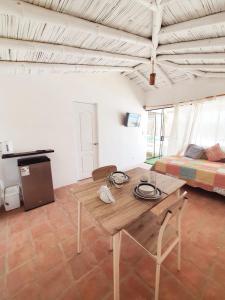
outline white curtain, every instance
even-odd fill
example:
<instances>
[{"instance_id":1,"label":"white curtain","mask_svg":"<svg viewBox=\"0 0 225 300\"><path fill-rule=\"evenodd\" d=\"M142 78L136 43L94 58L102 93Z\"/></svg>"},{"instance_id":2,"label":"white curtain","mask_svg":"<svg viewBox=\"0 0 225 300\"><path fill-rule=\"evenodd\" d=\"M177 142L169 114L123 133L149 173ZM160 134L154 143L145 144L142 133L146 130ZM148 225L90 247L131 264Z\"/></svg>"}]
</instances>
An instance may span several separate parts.
<instances>
[{"instance_id":1,"label":"white curtain","mask_svg":"<svg viewBox=\"0 0 225 300\"><path fill-rule=\"evenodd\" d=\"M167 155L179 155L183 153L189 143L193 143L205 147L209 147L219 142L224 149L225 147L225 96L219 96L221 97L216 97L212 100L197 102L191 104L183 105L180 104L176 106L175 105L173 122L171 131L169 139Z\"/></svg>"}]
</instances>

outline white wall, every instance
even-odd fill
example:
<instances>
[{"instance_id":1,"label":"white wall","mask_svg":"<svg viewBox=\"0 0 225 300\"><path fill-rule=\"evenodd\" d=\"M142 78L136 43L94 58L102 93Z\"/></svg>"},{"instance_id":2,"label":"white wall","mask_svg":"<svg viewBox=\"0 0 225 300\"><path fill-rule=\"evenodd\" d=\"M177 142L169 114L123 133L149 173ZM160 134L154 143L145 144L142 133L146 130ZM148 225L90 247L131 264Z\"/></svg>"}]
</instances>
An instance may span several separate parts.
<instances>
[{"instance_id":1,"label":"white wall","mask_svg":"<svg viewBox=\"0 0 225 300\"><path fill-rule=\"evenodd\" d=\"M142 118L142 126L138 128L126 128L121 123L121 117L127 112L137 112L146 115L142 107L143 94L126 79L118 74L107 74L96 75L86 74L64 75L0 75L1 88L0 93L0 141L9 140L13 141L15 152L49 148L53 148L56 153L48 155L52 160L52 167L54 187L70 184L77 180L77 171L75 147L77 141L75 136L73 110L73 101L98 103L99 147L100 165L115 163L121 169L129 168L144 161L145 157L145 140L144 135L145 117ZM18 180L18 176L16 164L16 159L2 160L3 176L6 184L15 184Z\"/></svg>"},{"instance_id":2,"label":"white wall","mask_svg":"<svg viewBox=\"0 0 225 300\"><path fill-rule=\"evenodd\" d=\"M145 104L148 106L155 106L169 104L174 104L180 102L201 99L205 97L217 95L225 93L225 79L209 78L198 78L196 79L183 81L174 85L160 88L152 92L146 93L145 98Z\"/></svg>"}]
</instances>

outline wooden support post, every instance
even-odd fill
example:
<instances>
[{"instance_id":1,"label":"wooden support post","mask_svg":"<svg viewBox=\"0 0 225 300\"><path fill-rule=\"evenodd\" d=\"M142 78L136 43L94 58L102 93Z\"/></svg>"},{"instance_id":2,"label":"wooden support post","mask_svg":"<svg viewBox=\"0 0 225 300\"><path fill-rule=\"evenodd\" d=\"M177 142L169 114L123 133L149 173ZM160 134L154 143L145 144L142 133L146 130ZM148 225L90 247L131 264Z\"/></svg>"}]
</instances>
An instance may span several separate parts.
<instances>
[{"instance_id":1,"label":"wooden support post","mask_svg":"<svg viewBox=\"0 0 225 300\"><path fill-rule=\"evenodd\" d=\"M80 254L82 250L82 204L79 200L78 202L78 225L77 242L77 253Z\"/></svg>"},{"instance_id":2,"label":"wooden support post","mask_svg":"<svg viewBox=\"0 0 225 300\"><path fill-rule=\"evenodd\" d=\"M120 255L121 237L121 232L117 232L113 237L113 275L114 293L114 300L119 300L120 298L120 291L119 287L120 283L119 273Z\"/></svg>"}]
</instances>

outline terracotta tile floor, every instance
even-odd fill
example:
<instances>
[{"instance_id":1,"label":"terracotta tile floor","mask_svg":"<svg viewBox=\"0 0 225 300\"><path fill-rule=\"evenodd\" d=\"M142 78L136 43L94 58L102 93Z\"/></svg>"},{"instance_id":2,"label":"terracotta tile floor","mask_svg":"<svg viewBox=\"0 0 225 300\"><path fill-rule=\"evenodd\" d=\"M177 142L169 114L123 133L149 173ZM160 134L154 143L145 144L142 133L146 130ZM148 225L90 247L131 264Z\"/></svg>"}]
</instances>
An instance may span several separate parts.
<instances>
[{"instance_id":1,"label":"terracotta tile floor","mask_svg":"<svg viewBox=\"0 0 225 300\"><path fill-rule=\"evenodd\" d=\"M14 211L10 213L1 213L0 218L0 300L108 300L113 299L112 288L112 254L108 250L108 239L92 221L86 212L84 216L84 249L81 255L76 256L76 218L77 214L76 203L70 195L70 186L55 190L56 202L28 212L21 210ZM182 269L180 273L176 271L176 253L172 253L163 264L161 275L160 294L160 300L190 300L194 299L209 300L225 300L225 198L220 196L195 189L187 188L189 193L189 202L183 220L183 236ZM135 244L124 236L121 257L121 299L138 300L153 299L154 275L154 265L151 259Z\"/></svg>"}]
</instances>

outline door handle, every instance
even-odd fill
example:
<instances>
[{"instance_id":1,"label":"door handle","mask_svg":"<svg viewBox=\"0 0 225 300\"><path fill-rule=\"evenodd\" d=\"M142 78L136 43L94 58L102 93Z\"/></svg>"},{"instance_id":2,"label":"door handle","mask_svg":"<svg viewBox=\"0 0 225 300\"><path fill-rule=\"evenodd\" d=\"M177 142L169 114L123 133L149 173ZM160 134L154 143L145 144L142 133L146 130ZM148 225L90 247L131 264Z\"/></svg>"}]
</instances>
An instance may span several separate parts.
<instances>
[{"instance_id":1,"label":"door handle","mask_svg":"<svg viewBox=\"0 0 225 300\"><path fill-rule=\"evenodd\" d=\"M98 143L93 143L93 145L97 146L98 145L100 144Z\"/></svg>"}]
</instances>

